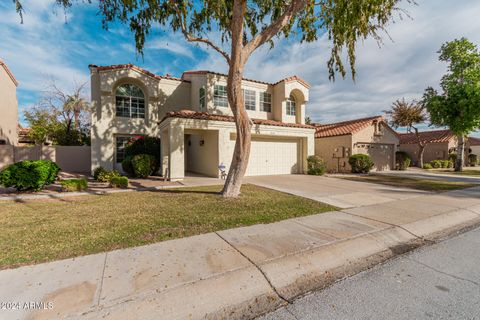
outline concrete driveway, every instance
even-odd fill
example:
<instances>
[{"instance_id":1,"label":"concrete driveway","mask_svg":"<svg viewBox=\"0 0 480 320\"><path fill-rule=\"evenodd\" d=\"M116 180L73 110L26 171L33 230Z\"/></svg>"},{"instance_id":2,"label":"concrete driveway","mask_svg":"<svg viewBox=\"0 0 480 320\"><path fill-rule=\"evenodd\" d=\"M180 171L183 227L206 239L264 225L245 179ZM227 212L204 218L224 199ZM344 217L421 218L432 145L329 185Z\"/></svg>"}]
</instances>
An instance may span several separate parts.
<instances>
[{"instance_id":1,"label":"concrete driveway","mask_svg":"<svg viewBox=\"0 0 480 320\"><path fill-rule=\"evenodd\" d=\"M429 192L410 189L393 187L370 183L359 182L339 179L330 177L302 175L279 175L275 176L264 176L250 177L246 178L246 182L260 186L292 194L322 202L336 206L340 208L348 208L385 203L393 201L414 198L422 195L429 194Z\"/></svg>"}]
</instances>

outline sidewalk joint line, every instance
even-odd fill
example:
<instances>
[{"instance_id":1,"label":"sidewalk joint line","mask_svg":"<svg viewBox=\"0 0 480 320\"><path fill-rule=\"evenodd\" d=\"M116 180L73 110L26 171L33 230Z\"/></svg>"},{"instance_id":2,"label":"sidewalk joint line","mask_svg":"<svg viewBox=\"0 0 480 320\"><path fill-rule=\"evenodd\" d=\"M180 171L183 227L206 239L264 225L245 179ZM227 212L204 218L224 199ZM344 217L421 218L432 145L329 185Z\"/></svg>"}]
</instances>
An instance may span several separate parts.
<instances>
[{"instance_id":1,"label":"sidewalk joint line","mask_svg":"<svg viewBox=\"0 0 480 320\"><path fill-rule=\"evenodd\" d=\"M279 298L288 304L291 304L292 302L279 293L266 274L257 264L242 252L232 244L225 238L222 236L217 232L214 233L219 237L231 247L246 259L261 273L271 288Z\"/></svg>"},{"instance_id":2,"label":"sidewalk joint line","mask_svg":"<svg viewBox=\"0 0 480 320\"><path fill-rule=\"evenodd\" d=\"M427 239L423 237L417 235L407 229L402 226L391 223L386 222L368 217L366 217L359 215L343 211L341 211L341 212L354 216L371 220L377 222L383 223L391 226L399 228L403 230L412 235L418 239L426 242L427 243L431 243L431 244L435 243L435 241Z\"/></svg>"},{"instance_id":3,"label":"sidewalk joint line","mask_svg":"<svg viewBox=\"0 0 480 320\"><path fill-rule=\"evenodd\" d=\"M99 291L99 295L97 301L97 307L99 307L100 303L101 296L103 287L105 271L106 267L106 264L108 252L106 252L105 255L103 266Z\"/></svg>"}]
</instances>

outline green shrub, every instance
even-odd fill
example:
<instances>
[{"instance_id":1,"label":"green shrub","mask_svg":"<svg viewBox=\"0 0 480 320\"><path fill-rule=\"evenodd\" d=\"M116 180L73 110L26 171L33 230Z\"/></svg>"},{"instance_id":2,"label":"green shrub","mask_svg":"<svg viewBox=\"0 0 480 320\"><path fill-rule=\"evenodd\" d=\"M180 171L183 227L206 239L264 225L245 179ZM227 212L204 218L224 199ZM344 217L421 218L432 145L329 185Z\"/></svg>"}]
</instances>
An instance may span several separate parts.
<instances>
[{"instance_id":1,"label":"green shrub","mask_svg":"<svg viewBox=\"0 0 480 320\"><path fill-rule=\"evenodd\" d=\"M433 168L431 164L429 163L425 163L423 167L423 169L432 169Z\"/></svg>"},{"instance_id":2,"label":"green shrub","mask_svg":"<svg viewBox=\"0 0 480 320\"><path fill-rule=\"evenodd\" d=\"M124 160L122 162L122 168L125 173L130 176L134 176L134 170L133 166L132 161L133 156L126 156Z\"/></svg>"},{"instance_id":3,"label":"green shrub","mask_svg":"<svg viewBox=\"0 0 480 320\"><path fill-rule=\"evenodd\" d=\"M442 168L442 164L441 160L434 160L430 162L430 163L433 169L434 168Z\"/></svg>"},{"instance_id":4,"label":"green shrub","mask_svg":"<svg viewBox=\"0 0 480 320\"><path fill-rule=\"evenodd\" d=\"M399 170L405 170L409 167L411 163L411 159L410 157L406 152L402 151L397 151L396 154L396 168Z\"/></svg>"},{"instance_id":5,"label":"green shrub","mask_svg":"<svg viewBox=\"0 0 480 320\"><path fill-rule=\"evenodd\" d=\"M117 170L107 171L109 170L104 170L98 174L97 181L102 182L110 182L110 180L114 177L119 177L120 175L120 174Z\"/></svg>"},{"instance_id":6,"label":"green shrub","mask_svg":"<svg viewBox=\"0 0 480 320\"><path fill-rule=\"evenodd\" d=\"M448 158L452 163L455 163L457 158L457 157L456 153L449 153Z\"/></svg>"},{"instance_id":7,"label":"green shrub","mask_svg":"<svg viewBox=\"0 0 480 320\"><path fill-rule=\"evenodd\" d=\"M152 174L154 172L155 168L155 157L151 155L147 154L141 154L134 156L131 161L135 177L141 178L145 178Z\"/></svg>"},{"instance_id":8,"label":"green shrub","mask_svg":"<svg viewBox=\"0 0 480 320\"><path fill-rule=\"evenodd\" d=\"M476 154L470 154L468 155L469 165L472 166L476 166L476 165L478 161L477 157L478 158Z\"/></svg>"},{"instance_id":9,"label":"green shrub","mask_svg":"<svg viewBox=\"0 0 480 320\"><path fill-rule=\"evenodd\" d=\"M155 160L155 165L153 173L156 173L159 169L161 161L160 160L160 139L156 137L144 136L137 136L139 137L132 138L127 144L125 148L125 153L126 157L131 156L131 157L142 154L146 154L154 156Z\"/></svg>"},{"instance_id":10,"label":"green shrub","mask_svg":"<svg viewBox=\"0 0 480 320\"><path fill-rule=\"evenodd\" d=\"M80 178L78 179L74 179L62 180L60 183L62 187L62 190L67 192L82 191L86 190L88 186L87 180L84 178Z\"/></svg>"},{"instance_id":11,"label":"green shrub","mask_svg":"<svg viewBox=\"0 0 480 320\"><path fill-rule=\"evenodd\" d=\"M351 167L352 173L367 173L373 168L374 164L370 156L369 155L361 154L358 154L350 156L348 161Z\"/></svg>"},{"instance_id":12,"label":"green shrub","mask_svg":"<svg viewBox=\"0 0 480 320\"><path fill-rule=\"evenodd\" d=\"M450 160L440 160L441 164L441 167L444 168L450 168L451 164Z\"/></svg>"},{"instance_id":13,"label":"green shrub","mask_svg":"<svg viewBox=\"0 0 480 320\"><path fill-rule=\"evenodd\" d=\"M102 167L101 166L99 167L98 167L94 170L93 175L94 179L98 181L98 177L102 174L103 174L107 171Z\"/></svg>"},{"instance_id":14,"label":"green shrub","mask_svg":"<svg viewBox=\"0 0 480 320\"><path fill-rule=\"evenodd\" d=\"M35 161L24 161L18 162L7 167L0 172L0 185L7 187L13 187L20 191L31 190L37 191L42 189L47 185L53 183L56 179L60 170L57 164L48 160L39 160Z\"/></svg>"},{"instance_id":15,"label":"green shrub","mask_svg":"<svg viewBox=\"0 0 480 320\"><path fill-rule=\"evenodd\" d=\"M326 171L326 166L325 162L321 157L317 156L309 156L307 159L308 168L307 173L310 175L323 175Z\"/></svg>"},{"instance_id":16,"label":"green shrub","mask_svg":"<svg viewBox=\"0 0 480 320\"><path fill-rule=\"evenodd\" d=\"M110 186L114 188L127 188L128 186L128 178L125 176L115 176L110 179Z\"/></svg>"}]
</instances>

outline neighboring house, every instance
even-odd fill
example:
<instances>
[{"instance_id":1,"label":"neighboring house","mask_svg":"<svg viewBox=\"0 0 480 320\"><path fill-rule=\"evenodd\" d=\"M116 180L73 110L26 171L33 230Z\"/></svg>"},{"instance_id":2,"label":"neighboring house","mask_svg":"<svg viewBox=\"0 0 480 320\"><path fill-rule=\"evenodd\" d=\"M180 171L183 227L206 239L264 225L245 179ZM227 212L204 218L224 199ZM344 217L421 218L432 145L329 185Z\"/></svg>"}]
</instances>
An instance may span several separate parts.
<instances>
[{"instance_id":1,"label":"neighboring house","mask_svg":"<svg viewBox=\"0 0 480 320\"><path fill-rule=\"evenodd\" d=\"M31 129L29 128L24 128L20 125L18 125L18 145L21 146L28 146L35 145L35 141L33 141L30 137L30 133Z\"/></svg>"},{"instance_id":2,"label":"neighboring house","mask_svg":"<svg viewBox=\"0 0 480 320\"><path fill-rule=\"evenodd\" d=\"M471 153L477 155L480 160L480 138L470 137L468 139L471 151Z\"/></svg>"},{"instance_id":3,"label":"neighboring house","mask_svg":"<svg viewBox=\"0 0 480 320\"><path fill-rule=\"evenodd\" d=\"M4 144L17 145L17 135L18 113L18 104L16 90L18 83L14 76L5 63L0 59L0 145L6 145Z\"/></svg>"},{"instance_id":4,"label":"neighboring house","mask_svg":"<svg viewBox=\"0 0 480 320\"><path fill-rule=\"evenodd\" d=\"M357 154L366 154L370 155L375 165L373 170L379 171L395 169L395 152L399 141L395 131L389 127L382 116L375 116L366 118L347 121L329 124L317 124L315 136L315 154L323 158L327 165L327 170L331 172L350 172L351 168L348 162L348 158L352 155Z\"/></svg>"},{"instance_id":5,"label":"neighboring house","mask_svg":"<svg viewBox=\"0 0 480 320\"><path fill-rule=\"evenodd\" d=\"M426 131L420 132L420 140L426 144L424 152L424 163L430 162L434 160L449 160L449 153L456 153L457 139L454 133L449 130L433 130L431 131ZM419 149L417 139L415 133L399 133L400 143L400 150L405 152L411 156L414 165L416 165ZM467 139L465 149L466 156L469 152L469 143Z\"/></svg>"},{"instance_id":6,"label":"neighboring house","mask_svg":"<svg viewBox=\"0 0 480 320\"><path fill-rule=\"evenodd\" d=\"M235 143L236 129L228 102L226 88L227 75L206 71L187 71L179 78L168 76L159 76L131 64L99 67L91 64L92 127L91 131L92 161L92 170L99 166L109 169L115 168L121 170L125 144L131 136L150 135L161 138L162 174L173 180L184 178L186 171L219 178L219 165L224 164L228 172ZM244 79L242 84L246 108L252 120L252 143L247 175L264 175L302 173L306 172L306 158L314 153L314 127L304 123L306 106L309 96L309 84L295 76L273 83Z\"/></svg>"}]
</instances>

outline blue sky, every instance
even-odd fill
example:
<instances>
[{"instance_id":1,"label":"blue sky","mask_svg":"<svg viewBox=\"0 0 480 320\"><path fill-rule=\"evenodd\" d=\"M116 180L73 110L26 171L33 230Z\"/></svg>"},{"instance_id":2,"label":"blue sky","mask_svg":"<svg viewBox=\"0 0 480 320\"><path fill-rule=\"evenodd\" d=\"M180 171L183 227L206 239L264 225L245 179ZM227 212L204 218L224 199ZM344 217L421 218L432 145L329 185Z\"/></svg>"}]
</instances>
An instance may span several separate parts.
<instances>
[{"instance_id":1,"label":"blue sky","mask_svg":"<svg viewBox=\"0 0 480 320\"><path fill-rule=\"evenodd\" d=\"M246 69L246 77L272 82L294 74L305 79L312 85L307 113L314 121L326 123L379 114L389 107L394 100L403 97L408 99L419 98L427 86L438 87L438 83L447 66L438 61L437 51L443 42L463 36L480 45L480 21L477 16L480 11L480 1L474 0L453 1L449 0L422 0L416 5L403 4L412 18L398 19L386 28L393 41L384 35L384 44L380 49L376 42L370 39L357 44L357 79L355 83L349 78L329 82L326 64L329 53L329 41L323 36L316 43L300 44L294 41L278 40L274 49L262 48L251 57ZM0 6L2 17L0 24L0 59L4 60L20 82L18 93L20 113L37 102L49 79L55 79L58 84L67 90L75 82L87 82L89 78L88 64L106 65L128 63L133 63L158 74L169 74L180 76L184 70L203 69L225 72L228 67L217 53L203 46L187 43L180 34L156 30L149 36L143 58L135 52L133 36L124 25L112 24L108 31L103 30L95 5L81 4L74 6L65 16L63 10L54 7L51 0L24 0L25 9L24 24L21 24L11 1L1 1Z\"/></svg>"}]
</instances>

